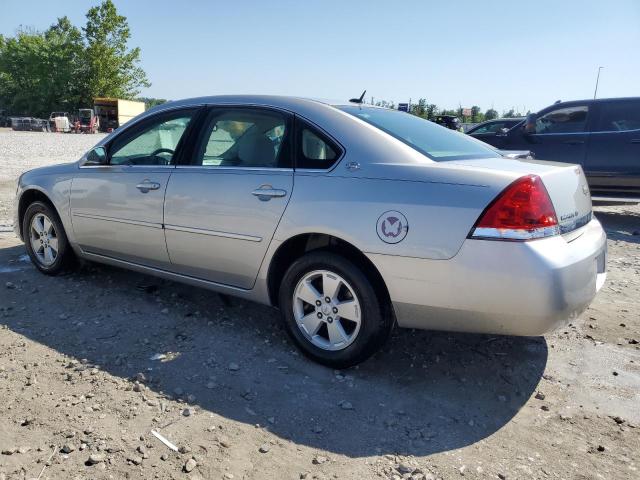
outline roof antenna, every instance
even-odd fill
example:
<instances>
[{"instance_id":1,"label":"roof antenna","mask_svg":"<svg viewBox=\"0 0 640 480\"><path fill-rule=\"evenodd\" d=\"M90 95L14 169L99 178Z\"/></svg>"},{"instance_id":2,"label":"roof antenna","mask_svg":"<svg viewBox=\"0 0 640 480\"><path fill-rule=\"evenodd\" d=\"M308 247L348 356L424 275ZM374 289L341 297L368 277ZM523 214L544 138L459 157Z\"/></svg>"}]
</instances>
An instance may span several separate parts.
<instances>
[{"instance_id":1,"label":"roof antenna","mask_svg":"<svg viewBox=\"0 0 640 480\"><path fill-rule=\"evenodd\" d=\"M364 97L366 93L366 90L364 90L362 94L359 98L353 98L348 101L352 103L362 104L363 102Z\"/></svg>"}]
</instances>

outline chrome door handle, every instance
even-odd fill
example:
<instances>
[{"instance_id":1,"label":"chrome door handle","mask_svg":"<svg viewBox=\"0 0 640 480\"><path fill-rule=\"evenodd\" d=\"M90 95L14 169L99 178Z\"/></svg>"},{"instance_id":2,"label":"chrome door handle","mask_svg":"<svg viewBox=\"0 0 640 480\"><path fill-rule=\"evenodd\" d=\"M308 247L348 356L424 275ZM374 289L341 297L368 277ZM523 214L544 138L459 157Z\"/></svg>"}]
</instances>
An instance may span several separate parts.
<instances>
[{"instance_id":1,"label":"chrome door handle","mask_svg":"<svg viewBox=\"0 0 640 480\"><path fill-rule=\"evenodd\" d=\"M259 200L263 201L267 201L275 197L275 198L282 197L286 196L287 192L286 190L279 189L275 189L270 185L264 185L259 188L252 191L252 195L256 196Z\"/></svg>"},{"instance_id":2,"label":"chrome door handle","mask_svg":"<svg viewBox=\"0 0 640 480\"><path fill-rule=\"evenodd\" d=\"M144 181L136 185L136 188L142 192L142 193L146 193L151 190L157 190L161 187L160 183L154 182L152 182L148 180L144 180Z\"/></svg>"}]
</instances>

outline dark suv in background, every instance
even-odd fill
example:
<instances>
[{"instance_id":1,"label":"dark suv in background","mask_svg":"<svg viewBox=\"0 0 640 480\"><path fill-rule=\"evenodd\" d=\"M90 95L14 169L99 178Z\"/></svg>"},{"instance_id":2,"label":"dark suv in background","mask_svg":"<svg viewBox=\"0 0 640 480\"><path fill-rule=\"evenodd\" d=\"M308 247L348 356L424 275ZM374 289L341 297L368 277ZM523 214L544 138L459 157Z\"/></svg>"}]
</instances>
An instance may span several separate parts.
<instances>
[{"instance_id":1,"label":"dark suv in background","mask_svg":"<svg viewBox=\"0 0 640 480\"><path fill-rule=\"evenodd\" d=\"M640 201L640 97L559 102L542 110L536 114L530 114L522 124L514 127L506 133L486 137L482 140L500 149L509 150L530 150L535 158L539 159L580 164L585 171L594 200L615 201Z\"/></svg>"}]
</instances>

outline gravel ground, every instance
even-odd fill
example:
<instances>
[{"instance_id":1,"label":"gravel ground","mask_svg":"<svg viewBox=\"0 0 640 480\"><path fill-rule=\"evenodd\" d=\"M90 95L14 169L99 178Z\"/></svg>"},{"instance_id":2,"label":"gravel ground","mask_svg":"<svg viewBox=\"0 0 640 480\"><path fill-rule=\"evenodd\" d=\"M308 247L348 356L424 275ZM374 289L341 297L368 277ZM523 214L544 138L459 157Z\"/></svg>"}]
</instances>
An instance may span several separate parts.
<instances>
[{"instance_id":1,"label":"gravel ground","mask_svg":"<svg viewBox=\"0 0 640 480\"><path fill-rule=\"evenodd\" d=\"M25 171L45 165L75 161L84 153L106 135L104 134L65 134L34 132L16 132L6 128L0 128L0 231L6 228L11 222L11 206L15 192L17 177Z\"/></svg>"},{"instance_id":2,"label":"gravel ground","mask_svg":"<svg viewBox=\"0 0 640 480\"><path fill-rule=\"evenodd\" d=\"M171 479L459 479L639 479L640 423L640 234L640 207L597 208L596 212L609 234L609 278L592 305L576 322L544 337L520 338L398 330L382 352L356 369L334 372L301 358L283 333L277 312L269 308L123 270L90 264L60 278L40 275L24 255L24 246L9 232L0 234L0 479L166 478ZM11 133L0 132L0 179L0 211L7 212L14 177L31 166L74 158L98 140L97 136ZM150 431L155 430L179 447L177 453L160 442Z\"/></svg>"}]
</instances>

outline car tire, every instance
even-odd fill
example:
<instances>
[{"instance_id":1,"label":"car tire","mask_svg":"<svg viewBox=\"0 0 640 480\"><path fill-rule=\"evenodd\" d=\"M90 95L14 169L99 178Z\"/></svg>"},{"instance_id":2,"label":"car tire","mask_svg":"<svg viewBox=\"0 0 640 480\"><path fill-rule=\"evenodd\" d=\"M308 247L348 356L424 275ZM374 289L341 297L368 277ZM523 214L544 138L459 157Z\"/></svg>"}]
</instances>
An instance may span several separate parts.
<instances>
[{"instance_id":1,"label":"car tire","mask_svg":"<svg viewBox=\"0 0 640 480\"><path fill-rule=\"evenodd\" d=\"M61 221L54 209L48 204L40 201L36 201L29 205L24 215L22 227L23 237L27 252L33 264L43 273L49 275L57 275L69 270L75 263L75 255L69 243Z\"/></svg>"},{"instance_id":2,"label":"car tire","mask_svg":"<svg viewBox=\"0 0 640 480\"><path fill-rule=\"evenodd\" d=\"M394 323L392 314L384 298L358 266L340 255L325 251L315 251L300 257L288 269L283 278L279 292L279 305L287 332L303 353L310 358L324 365L339 369L347 368L362 362L378 351L389 337Z\"/></svg>"}]
</instances>

